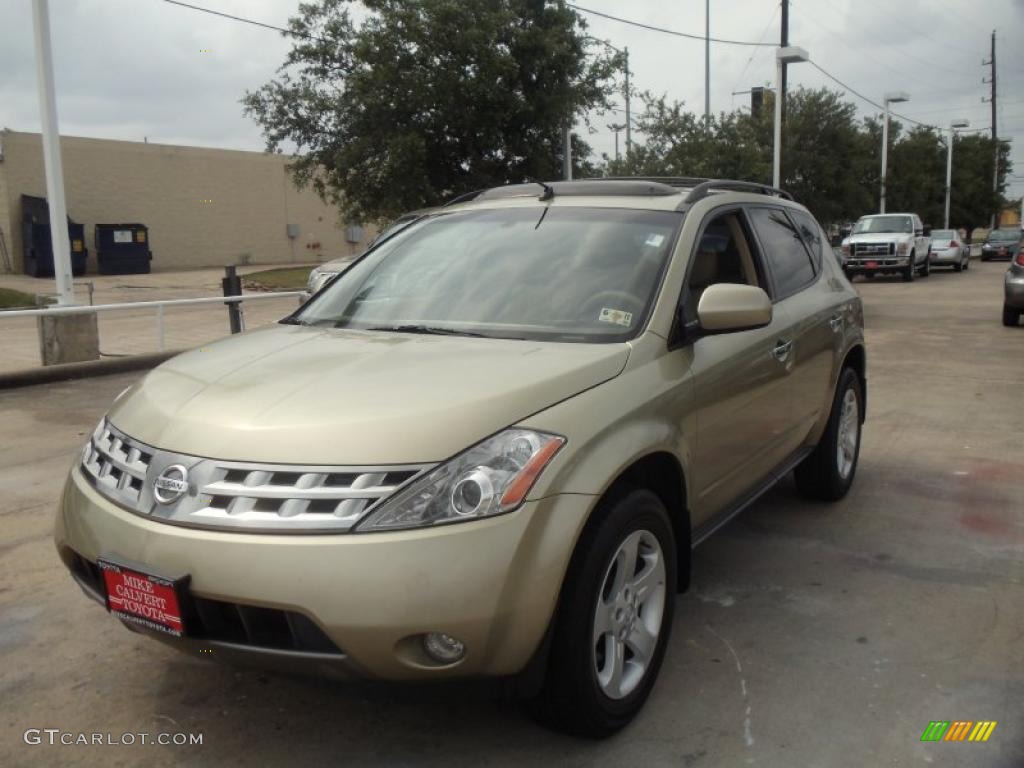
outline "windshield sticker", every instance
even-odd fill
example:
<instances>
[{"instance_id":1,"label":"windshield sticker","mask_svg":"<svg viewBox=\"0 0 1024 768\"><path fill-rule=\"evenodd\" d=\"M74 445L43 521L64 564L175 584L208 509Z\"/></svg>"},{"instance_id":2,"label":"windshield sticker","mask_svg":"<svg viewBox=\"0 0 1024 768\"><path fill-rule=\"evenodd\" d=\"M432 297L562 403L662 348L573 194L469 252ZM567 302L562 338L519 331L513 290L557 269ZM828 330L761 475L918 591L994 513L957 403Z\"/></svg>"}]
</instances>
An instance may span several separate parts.
<instances>
[{"instance_id":1,"label":"windshield sticker","mask_svg":"<svg viewBox=\"0 0 1024 768\"><path fill-rule=\"evenodd\" d=\"M649 234L645 242L646 246L656 247L660 247L665 240L665 236L660 234L655 234L651 233L653 234Z\"/></svg>"},{"instance_id":2,"label":"windshield sticker","mask_svg":"<svg viewBox=\"0 0 1024 768\"><path fill-rule=\"evenodd\" d=\"M616 309L602 308L598 320L604 322L617 324L628 327L632 326L632 313Z\"/></svg>"}]
</instances>

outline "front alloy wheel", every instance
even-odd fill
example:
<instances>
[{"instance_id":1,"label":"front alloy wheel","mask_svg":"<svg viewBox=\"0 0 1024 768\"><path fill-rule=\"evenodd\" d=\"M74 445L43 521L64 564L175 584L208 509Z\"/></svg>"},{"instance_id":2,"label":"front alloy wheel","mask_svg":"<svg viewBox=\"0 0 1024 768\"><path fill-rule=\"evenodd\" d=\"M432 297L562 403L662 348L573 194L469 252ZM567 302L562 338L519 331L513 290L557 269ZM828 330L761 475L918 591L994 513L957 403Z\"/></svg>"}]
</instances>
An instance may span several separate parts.
<instances>
[{"instance_id":1,"label":"front alloy wheel","mask_svg":"<svg viewBox=\"0 0 1024 768\"><path fill-rule=\"evenodd\" d=\"M622 699L635 690L650 667L661 628L666 587L664 554L656 536L648 530L639 530L629 535L620 545L608 566L595 606L593 641L593 658L597 680L602 691L611 699Z\"/></svg>"},{"instance_id":2,"label":"front alloy wheel","mask_svg":"<svg viewBox=\"0 0 1024 768\"><path fill-rule=\"evenodd\" d=\"M630 722L640 710L654 685L666 648L672 622L676 582L676 548L668 512L660 497L648 489L619 487L595 509L576 546L561 592L558 611L553 621L551 647L543 689L533 704L534 715L545 725L580 736L596 738L608 737Z\"/></svg>"}]
</instances>

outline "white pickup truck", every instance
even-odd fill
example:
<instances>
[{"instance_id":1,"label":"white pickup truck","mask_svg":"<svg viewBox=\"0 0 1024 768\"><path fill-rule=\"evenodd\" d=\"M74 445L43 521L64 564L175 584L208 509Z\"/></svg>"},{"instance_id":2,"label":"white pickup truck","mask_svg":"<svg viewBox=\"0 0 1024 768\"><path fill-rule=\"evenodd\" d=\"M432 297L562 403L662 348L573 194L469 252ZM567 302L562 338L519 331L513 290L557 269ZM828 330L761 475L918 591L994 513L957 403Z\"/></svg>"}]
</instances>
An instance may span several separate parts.
<instances>
[{"instance_id":1,"label":"white pickup truck","mask_svg":"<svg viewBox=\"0 0 1024 768\"><path fill-rule=\"evenodd\" d=\"M917 273L926 278L930 271L929 251L930 247L930 229L923 225L919 216L912 213L873 214L862 217L855 224L850 235L842 244L843 268L849 278L861 273L871 278L880 273L900 273L906 281L912 281Z\"/></svg>"}]
</instances>

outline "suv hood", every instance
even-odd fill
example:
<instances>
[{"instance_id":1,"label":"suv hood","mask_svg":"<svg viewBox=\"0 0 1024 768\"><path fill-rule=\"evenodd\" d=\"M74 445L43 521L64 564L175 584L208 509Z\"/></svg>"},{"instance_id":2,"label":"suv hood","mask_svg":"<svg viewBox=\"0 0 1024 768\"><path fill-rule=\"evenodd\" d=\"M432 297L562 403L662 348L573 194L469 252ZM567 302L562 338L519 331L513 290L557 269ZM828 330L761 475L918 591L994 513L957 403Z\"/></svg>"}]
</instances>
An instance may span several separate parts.
<instances>
[{"instance_id":1,"label":"suv hood","mask_svg":"<svg viewBox=\"0 0 1024 768\"><path fill-rule=\"evenodd\" d=\"M499 430L553 404L619 375L628 360L630 344L573 344L330 329L277 325L220 341L177 356L152 371L117 401L109 413L112 423L130 436L159 448L197 456L252 462L351 465L417 463L444 460Z\"/></svg>"}]
</instances>

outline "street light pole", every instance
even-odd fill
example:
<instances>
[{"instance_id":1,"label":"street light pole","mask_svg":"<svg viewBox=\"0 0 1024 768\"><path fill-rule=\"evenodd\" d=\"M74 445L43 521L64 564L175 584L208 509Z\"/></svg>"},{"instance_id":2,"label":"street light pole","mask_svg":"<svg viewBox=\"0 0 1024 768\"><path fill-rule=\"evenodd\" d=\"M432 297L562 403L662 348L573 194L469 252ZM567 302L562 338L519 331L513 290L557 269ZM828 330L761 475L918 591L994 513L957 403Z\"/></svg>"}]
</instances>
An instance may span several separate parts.
<instances>
[{"instance_id":1,"label":"street light pole","mask_svg":"<svg viewBox=\"0 0 1024 768\"><path fill-rule=\"evenodd\" d=\"M806 50L796 45L777 48L776 59L777 68L776 79L777 86L775 97L773 149L773 187L781 188L781 154L782 132L782 103L783 95L781 85L785 65L808 61L809 57Z\"/></svg>"},{"instance_id":2,"label":"street light pole","mask_svg":"<svg viewBox=\"0 0 1024 768\"><path fill-rule=\"evenodd\" d=\"M965 128L969 126L968 120L955 120L950 123L947 156L945 195L944 222L944 229L950 228L950 205L951 191L952 169L953 146L956 128Z\"/></svg>"},{"instance_id":3,"label":"street light pole","mask_svg":"<svg viewBox=\"0 0 1024 768\"><path fill-rule=\"evenodd\" d=\"M884 106L885 112L884 117L882 137L881 164L880 197L880 213L885 213L886 209L886 194L887 160L888 134L890 103L895 103L908 101L910 97L906 92L891 92L884 95Z\"/></svg>"},{"instance_id":4,"label":"street light pole","mask_svg":"<svg viewBox=\"0 0 1024 768\"><path fill-rule=\"evenodd\" d=\"M626 157L628 161L631 149L631 120L630 97L630 83L629 60L629 54L628 47L623 48L625 70L624 79L625 126L625 137Z\"/></svg>"},{"instance_id":5,"label":"street light pole","mask_svg":"<svg viewBox=\"0 0 1024 768\"><path fill-rule=\"evenodd\" d=\"M52 258L59 306L70 306L75 304L62 164L58 128L48 6L47 0L33 0L33 19L35 50L46 185L50 224Z\"/></svg>"}]
</instances>

